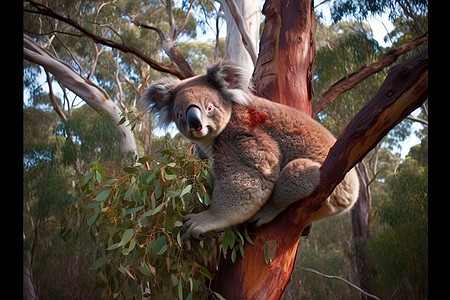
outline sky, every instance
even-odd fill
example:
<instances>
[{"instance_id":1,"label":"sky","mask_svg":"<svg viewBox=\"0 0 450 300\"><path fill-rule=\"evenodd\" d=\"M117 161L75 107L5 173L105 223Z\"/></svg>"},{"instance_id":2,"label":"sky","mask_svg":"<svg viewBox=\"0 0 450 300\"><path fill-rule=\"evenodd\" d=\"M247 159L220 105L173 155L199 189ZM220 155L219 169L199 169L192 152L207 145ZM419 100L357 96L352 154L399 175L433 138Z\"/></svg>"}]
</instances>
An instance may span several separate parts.
<instances>
[{"instance_id":1,"label":"sky","mask_svg":"<svg viewBox=\"0 0 450 300\"><path fill-rule=\"evenodd\" d=\"M377 16L371 17L367 20L372 29L374 38L376 39L381 46L386 47L392 45L389 41L385 43L384 38L388 32L394 29L394 25L390 22L388 17L388 13L386 13L381 16ZM332 21L331 18L330 9L332 5L332 2L328 2L318 6L316 9L316 13L322 13L323 17L322 21L327 25L331 25ZM201 28L197 28L197 39L203 41L214 41L215 37L215 32L207 26L205 28L206 33L203 33ZM220 32L219 37L226 37L226 22L221 23ZM212 27L215 27L215 20L208 20ZM322 2L323 0L316 1L315 1L314 5L317 5L317 2ZM261 8L265 0L262 0L260 8ZM216 7L219 8L219 4L215 2Z\"/></svg>"},{"instance_id":2,"label":"sky","mask_svg":"<svg viewBox=\"0 0 450 300\"><path fill-rule=\"evenodd\" d=\"M391 21L390 21L388 17L389 13L385 13L380 16L372 16L367 19L367 23L369 24L372 29L373 36L376 41L383 47L387 47L391 45L389 41L385 42L384 37L391 31L395 28ZM316 9L316 14L321 13L323 17L322 22L328 26L332 24L331 13L330 14L333 0L319 5ZM323 0L316 1L313 2L316 7L318 2L319 3L323 2ZM351 20L350 16L343 19L346 20Z\"/></svg>"}]
</instances>

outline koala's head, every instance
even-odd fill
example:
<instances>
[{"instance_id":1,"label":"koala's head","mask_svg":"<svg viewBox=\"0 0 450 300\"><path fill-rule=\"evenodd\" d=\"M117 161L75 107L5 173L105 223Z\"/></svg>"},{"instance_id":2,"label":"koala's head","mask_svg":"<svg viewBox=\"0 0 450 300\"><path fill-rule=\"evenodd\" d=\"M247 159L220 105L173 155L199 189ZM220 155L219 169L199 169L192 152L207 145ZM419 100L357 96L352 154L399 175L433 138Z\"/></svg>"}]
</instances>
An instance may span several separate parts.
<instances>
[{"instance_id":1,"label":"koala's head","mask_svg":"<svg viewBox=\"0 0 450 300\"><path fill-rule=\"evenodd\" d=\"M139 110L144 112L149 110L159 120L159 125L166 126L173 121L181 133L188 138L195 141L214 138L220 134L226 126L230 118L233 103L245 105L250 103L249 77L246 71L230 61L222 61L208 68L206 74L183 80L168 78L161 79L151 84L138 104Z\"/></svg>"}]
</instances>

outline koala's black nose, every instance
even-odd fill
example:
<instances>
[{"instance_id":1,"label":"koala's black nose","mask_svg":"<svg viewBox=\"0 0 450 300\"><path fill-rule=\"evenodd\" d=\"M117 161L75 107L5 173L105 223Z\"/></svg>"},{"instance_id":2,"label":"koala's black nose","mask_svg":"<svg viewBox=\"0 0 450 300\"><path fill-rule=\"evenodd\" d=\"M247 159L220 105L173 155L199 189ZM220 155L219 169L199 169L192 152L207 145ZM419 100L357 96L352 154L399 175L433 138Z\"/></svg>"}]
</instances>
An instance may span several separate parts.
<instances>
[{"instance_id":1,"label":"koala's black nose","mask_svg":"<svg viewBox=\"0 0 450 300\"><path fill-rule=\"evenodd\" d=\"M202 113L199 107L194 105L190 105L192 106L189 106L186 112L186 117L188 124L190 130L198 131L202 130Z\"/></svg>"}]
</instances>

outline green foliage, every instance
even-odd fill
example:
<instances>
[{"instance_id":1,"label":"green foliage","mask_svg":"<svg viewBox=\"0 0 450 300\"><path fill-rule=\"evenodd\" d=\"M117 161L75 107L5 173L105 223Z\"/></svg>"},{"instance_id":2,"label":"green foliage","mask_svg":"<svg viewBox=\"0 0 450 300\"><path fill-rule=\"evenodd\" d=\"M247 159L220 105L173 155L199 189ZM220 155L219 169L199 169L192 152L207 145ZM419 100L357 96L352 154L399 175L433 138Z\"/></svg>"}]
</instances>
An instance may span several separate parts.
<instances>
[{"instance_id":1,"label":"green foliage","mask_svg":"<svg viewBox=\"0 0 450 300\"><path fill-rule=\"evenodd\" d=\"M381 14L388 12L391 20L393 20L398 17L403 16L411 17L411 15L415 13L422 14L426 14L428 11L428 0L409 0L407 6L395 0L343 0L338 0L333 2L331 12L333 20L336 23L343 19L344 17L351 16L361 19L365 19L372 15Z\"/></svg>"},{"instance_id":2,"label":"green foliage","mask_svg":"<svg viewBox=\"0 0 450 300\"><path fill-rule=\"evenodd\" d=\"M230 258L233 263L236 261L238 252L238 250L242 258L244 255L244 245L246 241L253 245L253 242L249 236L246 225L243 225L243 234L241 234L240 230L241 229L235 226L228 228L226 228L224 233L221 239L221 250L225 258L227 257L228 250L231 250Z\"/></svg>"},{"instance_id":3,"label":"green foliage","mask_svg":"<svg viewBox=\"0 0 450 300\"><path fill-rule=\"evenodd\" d=\"M314 69L314 83L315 95L313 102L319 101L332 85L353 72L364 66L372 63L380 58L384 51L373 38L370 27L366 24L362 22L342 22L329 26L318 23L316 31L317 48ZM350 90L342 94L320 113L318 117L322 124L328 128L331 132L337 136L354 116L371 98L375 94L382 82L386 73L382 71L373 75ZM339 61L338 65L335 61Z\"/></svg>"},{"instance_id":4,"label":"green foliage","mask_svg":"<svg viewBox=\"0 0 450 300\"><path fill-rule=\"evenodd\" d=\"M287 292L291 295L291 299L360 299L360 294L353 289L351 289L344 283L340 281L327 279L316 274L302 270L303 267L313 269L326 274L340 276L348 280L353 283L358 283L358 279L355 262L355 255L353 245L351 221L348 213L330 218L327 218L314 223L312 227L311 234L307 239L301 239L296 260L291 282Z\"/></svg>"},{"instance_id":5,"label":"green foliage","mask_svg":"<svg viewBox=\"0 0 450 300\"><path fill-rule=\"evenodd\" d=\"M100 156L107 161L119 161L123 158L119 145L121 136L114 123L108 116L92 109L91 107L85 105L77 109L73 110L72 115L65 123L61 123L56 129L56 134L60 134L66 137L65 141L62 147L62 163L66 165L74 165L81 156L84 161L91 161L96 159Z\"/></svg>"},{"instance_id":6,"label":"green foliage","mask_svg":"<svg viewBox=\"0 0 450 300\"><path fill-rule=\"evenodd\" d=\"M409 158L415 161L420 165L418 166L427 167L428 165L428 127L424 127L423 129L418 132L416 132L416 134L421 140L420 144L414 145L416 146L411 147L409 153L406 158L408 159Z\"/></svg>"},{"instance_id":7,"label":"green foliage","mask_svg":"<svg viewBox=\"0 0 450 300\"><path fill-rule=\"evenodd\" d=\"M122 156L118 150L118 135L112 122L103 115L99 114L87 106L72 110L72 116L65 125L61 122L56 114L48 110L46 106L40 104L35 107L24 107L23 114L23 154L23 208L24 254L34 257L30 265L39 294L40 298L64 298L68 295L76 295L81 298L97 297L96 293L91 291L93 279L91 274L85 275L88 269L86 258L94 251L86 232L79 231L70 241L63 241L58 234L60 227L60 221L67 208L76 198L66 192L72 185L72 178L77 169L84 170L86 161L97 159L101 155L112 161L120 161Z\"/></svg>"},{"instance_id":8,"label":"green foliage","mask_svg":"<svg viewBox=\"0 0 450 300\"><path fill-rule=\"evenodd\" d=\"M74 201L73 196L66 193L71 184L73 165L62 163L64 148L67 139L59 129L60 123L56 114L47 110L45 106L40 105L37 107L25 107L23 111L23 202L24 206L23 215L23 233L24 255L30 256L30 267L39 297L43 299L58 298L64 298L68 295L76 295L80 298L88 299L97 295L91 291L92 276L83 273L87 272L88 266L83 258L88 256L92 246L87 243L86 234L81 232L72 241L64 242L57 233L60 229L60 219L63 215L68 205Z\"/></svg>"},{"instance_id":9,"label":"green foliage","mask_svg":"<svg viewBox=\"0 0 450 300\"><path fill-rule=\"evenodd\" d=\"M400 167L399 172L388 181L389 196L375 215L384 226L384 230L374 237L370 245L370 254L377 272L376 282L382 298L392 298L395 294L395 298L426 299L428 292L428 177L427 170L410 161L406 160Z\"/></svg>"},{"instance_id":10,"label":"green foliage","mask_svg":"<svg viewBox=\"0 0 450 300\"><path fill-rule=\"evenodd\" d=\"M78 200L73 203L66 217L61 234L64 238L68 239L80 231L88 230L97 248L90 270L97 273L97 286L103 290L104 296L108 298L129 299L133 297L141 298L141 286L145 292L144 296L159 299L175 298L184 299L203 299L212 293L208 288L208 282L213 278L208 268L213 260L218 260L216 247L217 239L206 239L201 241L185 240L180 230L183 216L189 213L195 213L205 209L211 197L212 179L207 162L188 156L173 146L161 148L155 154L155 158L142 157L137 160L137 164L120 168L115 165L100 164L98 160L90 164L91 169L76 179L74 187L68 193ZM226 230L220 238L224 256L231 251L231 260L235 261L238 252L243 256L245 238L235 228ZM82 217L82 223L78 222L78 217Z\"/></svg>"}]
</instances>

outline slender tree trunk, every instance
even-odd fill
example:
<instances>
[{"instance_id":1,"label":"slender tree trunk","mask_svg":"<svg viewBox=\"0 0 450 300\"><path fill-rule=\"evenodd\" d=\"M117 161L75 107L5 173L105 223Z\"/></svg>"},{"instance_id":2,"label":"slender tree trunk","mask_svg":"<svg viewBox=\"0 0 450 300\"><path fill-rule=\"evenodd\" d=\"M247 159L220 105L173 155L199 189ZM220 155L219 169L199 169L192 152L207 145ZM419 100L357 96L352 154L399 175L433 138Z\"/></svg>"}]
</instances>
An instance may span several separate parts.
<instances>
[{"instance_id":1,"label":"slender tree trunk","mask_svg":"<svg viewBox=\"0 0 450 300\"><path fill-rule=\"evenodd\" d=\"M31 252L26 250L24 250L23 257L23 299L27 300L31 300L38 299L37 294L36 288L33 281L32 268L30 261L31 259Z\"/></svg>"},{"instance_id":2,"label":"slender tree trunk","mask_svg":"<svg viewBox=\"0 0 450 300\"><path fill-rule=\"evenodd\" d=\"M225 54L225 58L227 58L237 62L242 66L249 70L253 71L255 66L256 58L258 54L258 46L260 22L260 4L259 0L218 0L222 5L227 26L227 33Z\"/></svg>"},{"instance_id":3,"label":"slender tree trunk","mask_svg":"<svg viewBox=\"0 0 450 300\"><path fill-rule=\"evenodd\" d=\"M370 239L370 228L371 196L369 185L369 180L366 168L363 162L357 164L355 168L358 174L360 185L360 193L357 201L351 211L351 217L356 261L356 265L360 284L359 285L362 289L368 292L371 292L371 280L373 276L374 269L368 256L368 243ZM367 299L367 295L361 294L361 299Z\"/></svg>"},{"instance_id":4,"label":"slender tree trunk","mask_svg":"<svg viewBox=\"0 0 450 300\"><path fill-rule=\"evenodd\" d=\"M113 102L105 91L90 81L82 77L66 64L55 58L37 44L29 37L24 34L24 58L43 67L48 71L53 74L56 79L63 85L68 88L86 102L90 106L95 109L106 113L117 125L120 119L121 109ZM134 136L126 122L124 124L116 126L122 134L122 139L120 142L120 148L123 153L131 152L137 155L137 149Z\"/></svg>"}]
</instances>

